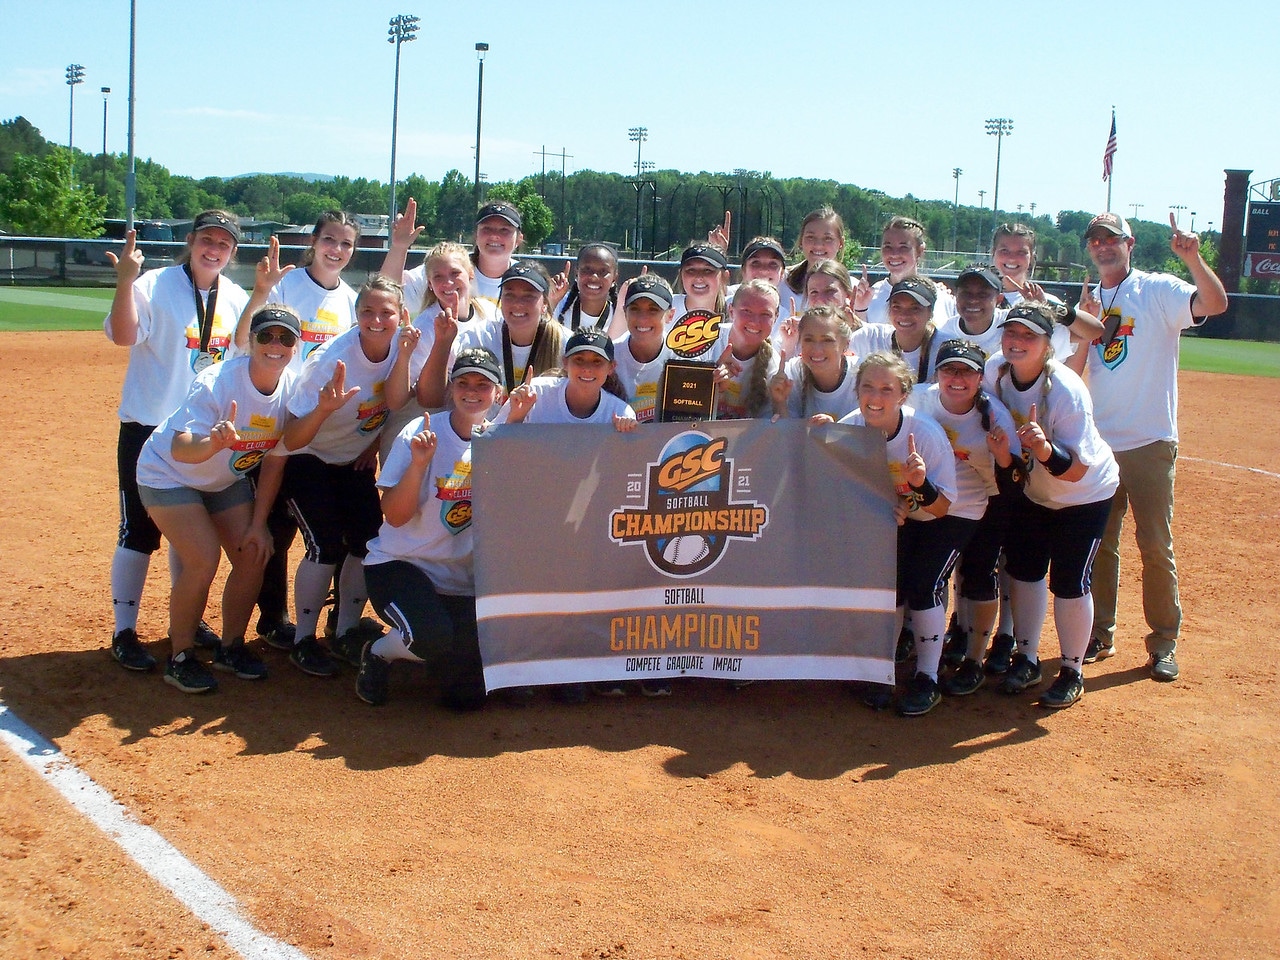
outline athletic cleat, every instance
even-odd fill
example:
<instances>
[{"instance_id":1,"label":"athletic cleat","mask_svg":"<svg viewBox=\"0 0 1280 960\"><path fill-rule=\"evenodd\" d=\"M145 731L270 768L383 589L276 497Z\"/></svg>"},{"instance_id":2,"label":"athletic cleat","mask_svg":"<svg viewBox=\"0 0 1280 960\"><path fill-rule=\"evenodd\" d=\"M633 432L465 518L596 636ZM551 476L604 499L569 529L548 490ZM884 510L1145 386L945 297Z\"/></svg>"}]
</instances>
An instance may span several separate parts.
<instances>
[{"instance_id":1,"label":"athletic cleat","mask_svg":"<svg viewBox=\"0 0 1280 960\"><path fill-rule=\"evenodd\" d=\"M198 659L193 650L188 649L177 655L169 657L163 680L185 693L196 694L216 691L218 685L217 680L203 663Z\"/></svg>"},{"instance_id":2,"label":"athletic cleat","mask_svg":"<svg viewBox=\"0 0 1280 960\"><path fill-rule=\"evenodd\" d=\"M1177 679L1179 675L1179 667L1173 651L1158 655L1152 654L1148 662L1153 679L1162 682L1168 682Z\"/></svg>"},{"instance_id":3,"label":"athletic cleat","mask_svg":"<svg viewBox=\"0 0 1280 960\"><path fill-rule=\"evenodd\" d=\"M1038 701L1040 706L1051 709L1059 709L1069 707L1080 699L1084 692L1084 685L1081 673L1069 667L1063 666L1053 683L1041 696Z\"/></svg>"},{"instance_id":4,"label":"athletic cleat","mask_svg":"<svg viewBox=\"0 0 1280 960\"><path fill-rule=\"evenodd\" d=\"M363 649L355 686L357 696L366 703L376 706L385 704L388 697L390 662L371 652L373 641L369 640Z\"/></svg>"},{"instance_id":5,"label":"athletic cleat","mask_svg":"<svg viewBox=\"0 0 1280 960\"><path fill-rule=\"evenodd\" d=\"M903 716L920 716L928 713L942 700L937 682L922 672L916 672L898 702L898 711Z\"/></svg>"},{"instance_id":6,"label":"athletic cleat","mask_svg":"<svg viewBox=\"0 0 1280 960\"><path fill-rule=\"evenodd\" d=\"M257 635L273 648L288 652L292 651L296 638L296 625L286 620L277 620L260 617L256 629Z\"/></svg>"},{"instance_id":7,"label":"athletic cleat","mask_svg":"<svg viewBox=\"0 0 1280 960\"><path fill-rule=\"evenodd\" d=\"M1019 653L1013 656L1012 663L1006 675L999 688L1002 693L1009 694L1018 694L1042 682L1042 673L1039 661L1031 661L1025 654Z\"/></svg>"},{"instance_id":8,"label":"athletic cleat","mask_svg":"<svg viewBox=\"0 0 1280 960\"><path fill-rule=\"evenodd\" d=\"M111 645L111 656L126 669L139 672L147 672L153 669L156 664L155 657L144 648L133 629L126 628L114 635Z\"/></svg>"},{"instance_id":9,"label":"athletic cleat","mask_svg":"<svg viewBox=\"0 0 1280 960\"><path fill-rule=\"evenodd\" d=\"M330 677L338 672L338 668L331 658L325 647L318 642L314 635L303 638L296 643L289 657L290 661L306 674L319 677Z\"/></svg>"},{"instance_id":10,"label":"athletic cleat","mask_svg":"<svg viewBox=\"0 0 1280 960\"><path fill-rule=\"evenodd\" d=\"M1016 648L1016 642L1013 636L1009 634L998 634L993 641L985 659L984 666L985 672L990 675L1002 675L1007 673L1011 666L1012 658Z\"/></svg>"},{"instance_id":11,"label":"athletic cleat","mask_svg":"<svg viewBox=\"0 0 1280 960\"><path fill-rule=\"evenodd\" d=\"M258 655L246 647L243 638L232 642L229 646L220 646L215 650L212 665L215 669L232 673L240 679L249 680L265 679L267 675L267 668Z\"/></svg>"},{"instance_id":12,"label":"athletic cleat","mask_svg":"<svg viewBox=\"0 0 1280 960\"><path fill-rule=\"evenodd\" d=\"M340 636L329 641L330 652L333 657L357 668L360 666L364 646L369 642L381 638L385 632L379 623L365 617L356 627L347 630Z\"/></svg>"},{"instance_id":13,"label":"athletic cleat","mask_svg":"<svg viewBox=\"0 0 1280 960\"><path fill-rule=\"evenodd\" d=\"M1083 659L1083 663L1091 663L1109 658L1115 655L1116 649L1113 641L1107 641L1105 647L1102 640L1096 637L1091 637Z\"/></svg>"},{"instance_id":14,"label":"athletic cleat","mask_svg":"<svg viewBox=\"0 0 1280 960\"><path fill-rule=\"evenodd\" d=\"M221 646L222 642L221 638L212 628L207 622L202 619L197 627L194 638L194 642L196 646L206 649L214 650Z\"/></svg>"},{"instance_id":15,"label":"athletic cleat","mask_svg":"<svg viewBox=\"0 0 1280 960\"><path fill-rule=\"evenodd\" d=\"M955 672L941 681L940 686L944 693L951 696L964 696L974 693L984 684L986 676L982 665L978 661L966 658Z\"/></svg>"}]
</instances>

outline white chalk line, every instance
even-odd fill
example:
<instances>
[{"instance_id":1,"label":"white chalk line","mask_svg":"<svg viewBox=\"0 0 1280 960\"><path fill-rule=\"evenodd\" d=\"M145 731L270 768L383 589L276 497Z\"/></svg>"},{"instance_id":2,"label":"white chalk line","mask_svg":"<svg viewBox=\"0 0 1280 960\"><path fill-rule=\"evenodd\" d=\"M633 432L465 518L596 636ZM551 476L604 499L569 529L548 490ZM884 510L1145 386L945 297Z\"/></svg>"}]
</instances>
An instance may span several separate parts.
<instances>
[{"instance_id":1,"label":"white chalk line","mask_svg":"<svg viewBox=\"0 0 1280 960\"><path fill-rule=\"evenodd\" d=\"M58 748L23 721L0 700L0 739L79 811L118 844L130 858L185 905L196 916L222 937L228 946L250 960L307 960L305 953L262 932L245 919L235 899L152 828L138 822L124 806L64 756Z\"/></svg>"},{"instance_id":2,"label":"white chalk line","mask_svg":"<svg viewBox=\"0 0 1280 960\"><path fill-rule=\"evenodd\" d=\"M1276 479L1280 479L1280 473L1268 471L1263 469L1213 460L1182 455L1180 454L1177 459L1186 461L1206 464L1233 469L1242 470Z\"/></svg>"}]
</instances>

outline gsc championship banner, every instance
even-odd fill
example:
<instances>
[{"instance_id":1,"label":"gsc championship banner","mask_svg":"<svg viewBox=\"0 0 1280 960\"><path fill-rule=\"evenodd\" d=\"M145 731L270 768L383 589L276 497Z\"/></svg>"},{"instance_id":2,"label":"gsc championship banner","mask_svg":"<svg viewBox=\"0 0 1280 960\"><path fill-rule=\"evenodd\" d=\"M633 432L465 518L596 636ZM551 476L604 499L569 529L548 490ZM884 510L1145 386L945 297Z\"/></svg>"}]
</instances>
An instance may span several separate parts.
<instances>
[{"instance_id":1,"label":"gsc championship banner","mask_svg":"<svg viewBox=\"0 0 1280 960\"><path fill-rule=\"evenodd\" d=\"M646 425L627 435L603 425L502 425L473 440L472 486L479 635L487 688L696 675L729 679L821 679L893 682L896 530L883 435L866 427L738 420Z\"/></svg>"}]
</instances>

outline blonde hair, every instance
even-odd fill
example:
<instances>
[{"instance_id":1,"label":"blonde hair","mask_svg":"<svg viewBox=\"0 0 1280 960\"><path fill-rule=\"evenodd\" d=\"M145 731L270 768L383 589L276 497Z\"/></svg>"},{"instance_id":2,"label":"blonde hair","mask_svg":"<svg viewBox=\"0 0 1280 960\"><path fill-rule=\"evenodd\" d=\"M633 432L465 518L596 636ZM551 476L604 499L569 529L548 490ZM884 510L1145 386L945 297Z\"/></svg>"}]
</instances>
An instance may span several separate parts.
<instances>
[{"instance_id":1,"label":"blonde hair","mask_svg":"<svg viewBox=\"0 0 1280 960\"><path fill-rule=\"evenodd\" d=\"M860 388L866 372L872 369L883 369L889 372L897 381L901 387L904 395L910 394L915 384L915 378L907 363L897 354L886 351L877 351L867 356L859 365L855 382L855 388Z\"/></svg>"},{"instance_id":2,"label":"blonde hair","mask_svg":"<svg viewBox=\"0 0 1280 960\"><path fill-rule=\"evenodd\" d=\"M904 216L893 216L885 225L882 231L882 246L886 234L891 230L898 230L903 231L911 235L915 241L916 253L918 257L927 247L927 237L923 225L918 221L912 218Z\"/></svg>"},{"instance_id":3,"label":"blonde hair","mask_svg":"<svg viewBox=\"0 0 1280 960\"><path fill-rule=\"evenodd\" d=\"M382 292L387 293L394 297L400 310L404 311L405 305L402 285L382 273L372 273L358 291L355 303L357 310L368 293L375 292Z\"/></svg>"},{"instance_id":4,"label":"blonde hair","mask_svg":"<svg viewBox=\"0 0 1280 960\"><path fill-rule=\"evenodd\" d=\"M424 275L426 282L420 312L437 303L438 299L430 284L429 277L432 264L444 260L456 260L466 271L470 280L469 291L474 283L475 271L467 250L463 245L452 241L441 241L429 249L424 260ZM476 298L470 295L468 302L473 310L476 305Z\"/></svg>"},{"instance_id":5,"label":"blonde hair","mask_svg":"<svg viewBox=\"0 0 1280 960\"><path fill-rule=\"evenodd\" d=\"M800 291L807 297L807 281L814 276L828 276L835 280L844 292L847 300L851 303L854 293L852 278L846 266L841 262L831 259L823 259L814 265L806 278L806 290ZM859 329L863 324L861 320L852 314L851 307L847 306L840 311L851 331Z\"/></svg>"},{"instance_id":6,"label":"blonde hair","mask_svg":"<svg viewBox=\"0 0 1280 960\"><path fill-rule=\"evenodd\" d=\"M847 314L844 310L825 305L808 308L801 317L797 326L797 340L799 341L807 327L811 327L819 323L829 325L833 328L838 341L841 341L840 350L842 365L842 374L847 360L845 356L852 334L851 326L846 318ZM814 378L807 365L801 361L801 410L802 416L807 413L809 399L816 386ZM821 261L827 263L833 261Z\"/></svg>"}]
</instances>

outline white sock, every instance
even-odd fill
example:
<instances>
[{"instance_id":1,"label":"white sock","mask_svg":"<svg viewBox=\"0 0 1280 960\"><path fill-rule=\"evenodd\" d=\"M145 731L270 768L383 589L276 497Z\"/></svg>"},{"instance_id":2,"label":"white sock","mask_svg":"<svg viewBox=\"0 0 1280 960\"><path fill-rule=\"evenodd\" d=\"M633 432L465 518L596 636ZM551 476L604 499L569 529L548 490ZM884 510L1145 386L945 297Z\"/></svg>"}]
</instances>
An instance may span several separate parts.
<instances>
[{"instance_id":1,"label":"white sock","mask_svg":"<svg viewBox=\"0 0 1280 960\"><path fill-rule=\"evenodd\" d=\"M1094 608L1091 592L1081 597L1069 599L1054 596L1054 616L1060 644L1062 663L1078 672L1082 671L1083 659L1091 636Z\"/></svg>"},{"instance_id":2,"label":"white sock","mask_svg":"<svg viewBox=\"0 0 1280 960\"><path fill-rule=\"evenodd\" d=\"M981 662L991 637L992 628L996 618L998 601L978 601L966 600L963 610L969 617L967 628L968 646L966 652L967 658Z\"/></svg>"},{"instance_id":3,"label":"white sock","mask_svg":"<svg viewBox=\"0 0 1280 960\"><path fill-rule=\"evenodd\" d=\"M338 585L339 605L336 628L337 636L342 636L345 632L358 626L368 599L362 559L350 554L346 558L340 573Z\"/></svg>"},{"instance_id":4,"label":"white sock","mask_svg":"<svg viewBox=\"0 0 1280 960\"><path fill-rule=\"evenodd\" d=\"M415 662L424 662L407 648L402 635L397 629L391 628L386 634L372 644L370 652L383 660L390 661L403 659Z\"/></svg>"},{"instance_id":5,"label":"white sock","mask_svg":"<svg viewBox=\"0 0 1280 960\"><path fill-rule=\"evenodd\" d=\"M110 576L114 622L113 635L125 629L136 630L140 604L150 563L149 554L117 546L112 559Z\"/></svg>"},{"instance_id":6,"label":"white sock","mask_svg":"<svg viewBox=\"0 0 1280 960\"><path fill-rule=\"evenodd\" d=\"M941 605L925 610L913 610L912 614L915 634L915 647L917 658L917 671L925 674L936 682L938 678L938 671L942 650L942 638L946 625L946 608Z\"/></svg>"},{"instance_id":7,"label":"white sock","mask_svg":"<svg viewBox=\"0 0 1280 960\"><path fill-rule=\"evenodd\" d=\"M1014 625L1010 592L1010 585L1011 579L1005 571L1002 558L999 570L999 597L1000 601L999 624L997 633L1012 636L1014 632Z\"/></svg>"},{"instance_id":8,"label":"white sock","mask_svg":"<svg viewBox=\"0 0 1280 960\"><path fill-rule=\"evenodd\" d=\"M320 612L328 593L335 569L334 565L320 564L303 558L294 577L295 608L297 620L296 629L297 639L316 635Z\"/></svg>"},{"instance_id":9,"label":"white sock","mask_svg":"<svg viewBox=\"0 0 1280 960\"><path fill-rule=\"evenodd\" d=\"M1014 635L1017 641L1018 651L1034 662L1038 661L1041 635L1048 608L1048 589L1046 579L1031 583L1010 579L1010 591L1014 621Z\"/></svg>"}]
</instances>

